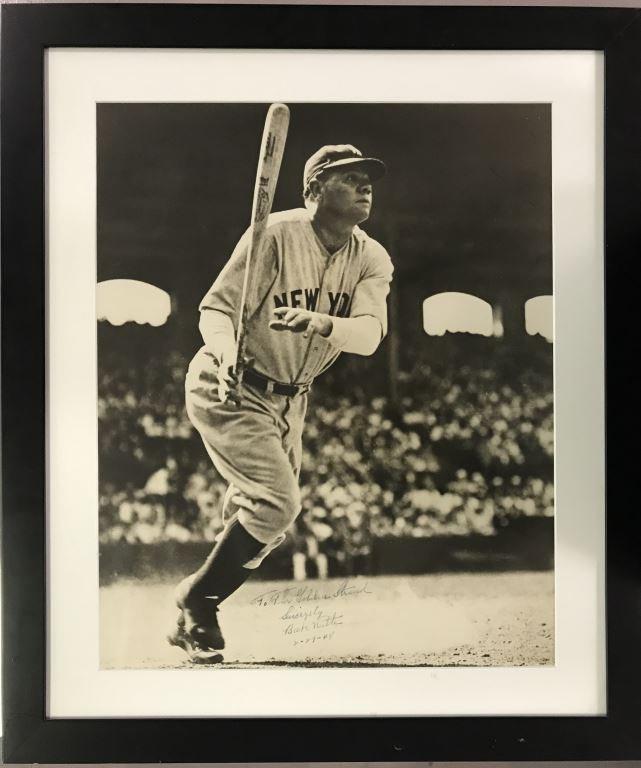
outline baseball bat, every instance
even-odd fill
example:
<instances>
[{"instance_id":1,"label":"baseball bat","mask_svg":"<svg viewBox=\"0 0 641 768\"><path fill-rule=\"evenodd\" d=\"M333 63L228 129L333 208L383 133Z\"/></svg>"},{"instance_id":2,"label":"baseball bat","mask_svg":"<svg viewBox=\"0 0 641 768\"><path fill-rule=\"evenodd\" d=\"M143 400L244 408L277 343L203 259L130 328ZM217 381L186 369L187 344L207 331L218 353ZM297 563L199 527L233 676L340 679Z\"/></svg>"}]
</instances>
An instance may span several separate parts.
<instances>
[{"instance_id":1,"label":"baseball bat","mask_svg":"<svg viewBox=\"0 0 641 768\"><path fill-rule=\"evenodd\" d=\"M290 115L289 109L285 104L275 103L270 106L266 118L261 143L253 197L250 240L247 252L236 339L236 362L235 371L240 383L242 379L242 371L244 359L245 336L247 319L247 297L250 286L251 268L252 260L259 257L269 215L272 207L288 130Z\"/></svg>"}]
</instances>

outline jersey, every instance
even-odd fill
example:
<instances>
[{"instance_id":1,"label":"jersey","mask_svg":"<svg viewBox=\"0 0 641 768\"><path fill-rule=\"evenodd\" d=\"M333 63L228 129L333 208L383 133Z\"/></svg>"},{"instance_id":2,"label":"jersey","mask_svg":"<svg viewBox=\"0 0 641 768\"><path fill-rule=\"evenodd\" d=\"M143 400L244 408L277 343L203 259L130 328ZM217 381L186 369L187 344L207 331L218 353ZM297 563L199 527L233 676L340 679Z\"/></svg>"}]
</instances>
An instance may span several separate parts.
<instances>
[{"instance_id":1,"label":"jersey","mask_svg":"<svg viewBox=\"0 0 641 768\"><path fill-rule=\"evenodd\" d=\"M393 271L391 259L383 246L357 227L344 245L335 254L330 254L318 237L313 227L310 213L305 209L296 209L270 215L260 253L252 255L247 299L246 355L254 360L253 367L269 378L284 383L309 384L333 363L340 353L329 340L313 333L307 339L301 334L271 330L269 326L274 308L286 306L303 308L337 317L374 316L381 325L381 339L387 332L387 313L386 302ZM236 331L250 233L249 229L242 237L229 260L201 302L200 310L217 310L231 317Z\"/></svg>"}]
</instances>

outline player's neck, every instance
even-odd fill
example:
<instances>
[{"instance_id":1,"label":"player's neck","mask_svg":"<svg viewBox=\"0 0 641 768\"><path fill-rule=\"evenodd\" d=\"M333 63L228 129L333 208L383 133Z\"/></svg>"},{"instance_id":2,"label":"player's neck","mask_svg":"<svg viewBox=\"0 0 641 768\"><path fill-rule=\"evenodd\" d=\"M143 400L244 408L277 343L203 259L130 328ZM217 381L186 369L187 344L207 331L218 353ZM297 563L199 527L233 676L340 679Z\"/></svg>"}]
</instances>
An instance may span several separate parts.
<instances>
[{"instance_id":1,"label":"player's neck","mask_svg":"<svg viewBox=\"0 0 641 768\"><path fill-rule=\"evenodd\" d=\"M354 224L334 217L330 218L317 211L312 218L312 225L317 236L328 252L332 254L339 250L347 241L352 235L354 228Z\"/></svg>"}]
</instances>

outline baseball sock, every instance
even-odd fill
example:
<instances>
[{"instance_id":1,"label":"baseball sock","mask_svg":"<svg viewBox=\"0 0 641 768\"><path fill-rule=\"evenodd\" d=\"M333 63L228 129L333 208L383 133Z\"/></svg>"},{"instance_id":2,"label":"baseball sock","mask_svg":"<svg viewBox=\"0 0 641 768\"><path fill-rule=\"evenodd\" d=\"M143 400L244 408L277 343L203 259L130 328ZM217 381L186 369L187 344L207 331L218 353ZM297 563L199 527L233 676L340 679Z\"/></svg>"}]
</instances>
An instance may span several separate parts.
<instances>
[{"instance_id":1,"label":"baseball sock","mask_svg":"<svg viewBox=\"0 0 641 768\"><path fill-rule=\"evenodd\" d=\"M214 598L218 604L228 597L240 587L251 574L251 570L243 566L251 560L266 546L250 535L236 517L224 530L221 537L203 565L196 571L190 588L184 599L185 606L189 607L191 602L206 597Z\"/></svg>"}]
</instances>

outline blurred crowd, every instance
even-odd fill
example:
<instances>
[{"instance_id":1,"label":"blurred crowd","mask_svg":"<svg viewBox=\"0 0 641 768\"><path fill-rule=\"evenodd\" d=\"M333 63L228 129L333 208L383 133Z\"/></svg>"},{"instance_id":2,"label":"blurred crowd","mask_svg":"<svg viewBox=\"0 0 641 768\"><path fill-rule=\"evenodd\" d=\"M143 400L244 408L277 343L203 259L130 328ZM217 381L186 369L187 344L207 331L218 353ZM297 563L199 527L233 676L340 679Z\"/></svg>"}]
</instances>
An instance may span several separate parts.
<instances>
[{"instance_id":1,"label":"blurred crowd","mask_svg":"<svg viewBox=\"0 0 641 768\"><path fill-rule=\"evenodd\" d=\"M476 534L491 536L517 516L553 516L553 397L550 377L524 370L509 378L481 364L456 366L417 365L410 373L399 374L397 401L369 394L352 384L338 397L319 384L310 392L301 475L304 508L289 536L296 575L302 578L311 561L319 576L326 574L329 563L346 573L366 571L374 537L426 537ZM102 542L213 541L221 527L221 506L226 486L211 464L184 411L184 375L188 360L174 352L135 369L121 366L101 356L99 384L100 500L100 536Z\"/></svg>"}]
</instances>

